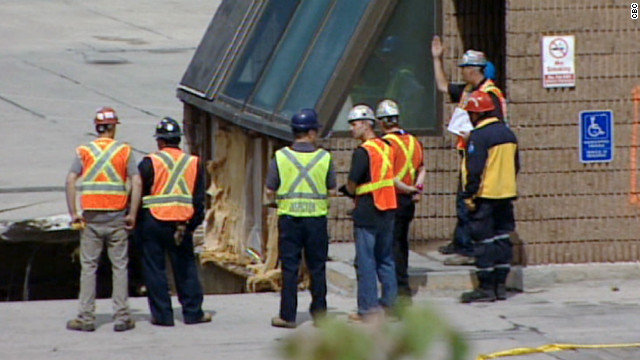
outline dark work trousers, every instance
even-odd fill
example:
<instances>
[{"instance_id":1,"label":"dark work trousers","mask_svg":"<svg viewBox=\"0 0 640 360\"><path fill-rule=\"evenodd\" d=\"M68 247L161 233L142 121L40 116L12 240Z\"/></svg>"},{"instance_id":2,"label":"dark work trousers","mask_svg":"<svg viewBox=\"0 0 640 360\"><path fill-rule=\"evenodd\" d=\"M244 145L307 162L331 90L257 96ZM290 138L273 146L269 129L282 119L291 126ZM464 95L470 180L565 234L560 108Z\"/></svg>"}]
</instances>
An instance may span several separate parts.
<instances>
[{"instance_id":1,"label":"dark work trousers","mask_svg":"<svg viewBox=\"0 0 640 360\"><path fill-rule=\"evenodd\" d=\"M203 292L198 276L192 234L186 234L180 246L175 245L174 234L176 227L175 222L160 221L154 218L148 210L144 210L136 230L136 240L142 251L143 273L147 290L148 301L152 317L157 323L165 325L174 325L173 313L166 270L166 254L168 253L172 268L179 302L182 306L182 311L185 323L195 323L204 316L201 306L203 301Z\"/></svg>"},{"instance_id":2,"label":"dark work trousers","mask_svg":"<svg viewBox=\"0 0 640 360\"><path fill-rule=\"evenodd\" d=\"M409 245L409 234L410 224L413 219L415 211L415 205L411 196L402 194L398 196L398 202L399 206L395 214L393 234L394 239L393 248L398 291L398 296L407 297L411 297L411 290L409 284L408 267Z\"/></svg>"},{"instance_id":3,"label":"dark work trousers","mask_svg":"<svg viewBox=\"0 0 640 360\"><path fill-rule=\"evenodd\" d=\"M515 230L515 221L513 213L512 199L476 199L476 210L470 213L470 223L471 235L474 241L474 255L481 288L492 288L496 284L504 284L510 269L510 264L513 258L512 244L509 237L510 233Z\"/></svg>"},{"instance_id":4,"label":"dark work trousers","mask_svg":"<svg viewBox=\"0 0 640 360\"><path fill-rule=\"evenodd\" d=\"M327 306L326 301L327 286L326 281L326 263L328 255L328 244L327 221L326 216L316 217L296 217L285 215L280 215L278 220L279 240L279 255L282 271L282 284L280 308L280 316L284 321L295 322L297 309L297 295L300 264L303 248L306 263L311 279L310 289L312 300L310 307L310 312L313 317L326 313Z\"/></svg>"},{"instance_id":5,"label":"dark work trousers","mask_svg":"<svg viewBox=\"0 0 640 360\"><path fill-rule=\"evenodd\" d=\"M470 222L471 221L468 209L464 202L462 195L462 191L461 184L459 184L456 199L456 208L457 222L454 230L453 239L454 249L457 254L468 256L473 256L474 248L472 237L471 235Z\"/></svg>"}]
</instances>

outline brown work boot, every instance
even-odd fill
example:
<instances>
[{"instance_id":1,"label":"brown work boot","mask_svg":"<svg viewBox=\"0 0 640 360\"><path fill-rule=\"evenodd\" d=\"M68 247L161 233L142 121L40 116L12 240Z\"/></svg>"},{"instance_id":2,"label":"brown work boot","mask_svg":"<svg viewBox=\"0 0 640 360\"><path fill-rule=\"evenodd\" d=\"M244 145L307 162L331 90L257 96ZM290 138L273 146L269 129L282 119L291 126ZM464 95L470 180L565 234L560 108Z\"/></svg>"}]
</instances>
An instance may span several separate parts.
<instances>
[{"instance_id":1,"label":"brown work boot","mask_svg":"<svg viewBox=\"0 0 640 360\"><path fill-rule=\"evenodd\" d=\"M207 312L204 312L202 317L200 319L193 321L188 321L190 322L185 321L185 324L189 325L193 324L197 324L211 322L212 320L212 314Z\"/></svg>"},{"instance_id":2,"label":"brown work boot","mask_svg":"<svg viewBox=\"0 0 640 360\"><path fill-rule=\"evenodd\" d=\"M271 326L276 327L292 329L296 328L297 325L295 321L287 321L278 316L271 318Z\"/></svg>"},{"instance_id":3,"label":"brown work boot","mask_svg":"<svg viewBox=\"0 0 640 360\"><path fill-rule=\"evenodd\" d=\"M457 254L444 260L443 264L446 265L460 266L461 265L474 265L475 263L475 259L476 258Z\"/></svg>"},{"instance_id":4,"label":"brown work boot","mask_svg":"<svg viewBox=\"0 0 640 360\"><path fill-rule=\"evenodd\" d=\"M115 324L114 325L114 331L119 332L130 330L134 328L135 328L135 322L134 320L129 318L130 319L122 320L117 320Z\"/></svg>"},{"instance_id":5,"label":"brown work boot","mask_svg":"<svg viewBox=\"0 0 640 360\"><path fill-rule=\"evenodd\" d=\"M358 323L366 322L364 323L376 323L384 321L385 317L385 311L374 311L366 314L360 314L356 312L348 315L348 321Z\"/></svg>"},{"instance_id":6,"label":"brown work boot","mask_svg":"<svg viewBox=\"0 0 640 360\"><path fill-rule=\"evenodd\" d=\"M90 332L95 331L95 324L93 323L83 321L80 319L72 319L74 320L69 320L66 325L66 328L69 330L81 331Z\"/></svg>"}]
</instances>

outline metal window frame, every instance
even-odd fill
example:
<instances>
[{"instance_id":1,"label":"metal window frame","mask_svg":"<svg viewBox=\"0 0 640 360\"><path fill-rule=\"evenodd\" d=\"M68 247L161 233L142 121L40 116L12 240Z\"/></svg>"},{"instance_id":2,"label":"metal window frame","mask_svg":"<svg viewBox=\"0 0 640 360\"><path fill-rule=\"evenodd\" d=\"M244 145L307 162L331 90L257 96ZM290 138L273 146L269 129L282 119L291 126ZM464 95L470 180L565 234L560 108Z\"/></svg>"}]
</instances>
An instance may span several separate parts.
<instances>
[{"instance_id":1,"label":"metal window frame","mask_svg":"<svg viewBox=\"0 0 640 360\"><path fill-rule=\"evenodd\" d=\"M250 104L264 78L266 71L273 60L273 55L269 60L252 91L244 103L224 94L223 90L228 84L232 74L255 31L259 19L263 15L269 0L256 0L246 12L242 21L212 77L208 91L204 93L180 84L177 90L177 97L182 101L197 107L218 117L242 127L284 140L292 140L288 121L280 113L309 55L314 50L313 46L324 29L338 0L333 0L304 55L296 65L296 70L289 82L286 90L273 112ZM389 20L399 0L372 0L367 7L352 35L341 58L336 65L333 72L315 105L321 121L324 125L321 134L324 138L330 132L355 80L356 76L361 72L368 58L376 46L376 42ZM419 135L437 135L442 133L441 125L434 130L421 130L413 132ZM436 20L439 21L440 1L436 1ZM283 39L291 29L289 23L280 38ZM274 55L282 44L280 40L273 51ZM436 92L436 104L440 103L441 95ZM339 136L349 134L343 130L335 133ZM436 111L440 119L441 107L438 105ZM441 29L441 24L437 23L436 28Z\"/></svg>"},{"instance_id":2,"label":"metal window frame","mask_svg":"<svg viewBox=\"0 0 640 360\"><path fill-rule=\"evenodd\" d=\"M335 68L340 70L335 72L318 103L319 115L324 125L320 136L327 137L331 131L331 136L342 137L352 136L350 132L342 130L336 131L332 130L338 115L351 90L351 86L364 67L369 57L375 49L376 43L387 25L399 0L376 0L368 10L369 14L362 16L366 21L361 22L348 47L349 50ZM416 135L429 136L440 136L443 132L443 127L438 125L441 121L437 120L434 129L407 129ZM435 30L440 33L442 29L441 15L441 1L434 0ZM442 94L436 90L434 101L436 108L436 118L441 120L443 111L442 106ZM360 43L367 43L366 47L359 49L354 45ZM374 27L374 31L367 34L366 30L368 26Z\"/></svg>"}]
</instances>

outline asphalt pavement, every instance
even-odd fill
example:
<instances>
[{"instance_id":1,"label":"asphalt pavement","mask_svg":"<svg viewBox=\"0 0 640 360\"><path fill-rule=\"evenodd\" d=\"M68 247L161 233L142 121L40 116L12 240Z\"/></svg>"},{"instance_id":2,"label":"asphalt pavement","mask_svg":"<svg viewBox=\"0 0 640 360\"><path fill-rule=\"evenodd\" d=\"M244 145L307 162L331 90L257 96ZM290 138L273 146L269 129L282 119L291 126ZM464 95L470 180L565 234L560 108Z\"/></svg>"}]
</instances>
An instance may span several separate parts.
<instances>
[{"instance_id":1,"label":"asphalt pavement","mask_svg":"<svg viewBox=\"0 0 640 360\"><path fill-rule=\"evenodd\" d=\"M2 135L0 165L0 221L12 221L67 213L63 189L66 175L74 155L74 148L93 139L92 117L96 109L102 106L114 106L122 122L117 131L117 139L130 143L135 149L135 155L139 160L144 154L156 150L152 135L156 124L164 115L182 119L182 105L175 96L175 90L220 1L188 0L177 1L165 0L94 0L90 1L68 0L3 0L2 5L0 69L0 131Z\"/></svg>"}]
</instances>

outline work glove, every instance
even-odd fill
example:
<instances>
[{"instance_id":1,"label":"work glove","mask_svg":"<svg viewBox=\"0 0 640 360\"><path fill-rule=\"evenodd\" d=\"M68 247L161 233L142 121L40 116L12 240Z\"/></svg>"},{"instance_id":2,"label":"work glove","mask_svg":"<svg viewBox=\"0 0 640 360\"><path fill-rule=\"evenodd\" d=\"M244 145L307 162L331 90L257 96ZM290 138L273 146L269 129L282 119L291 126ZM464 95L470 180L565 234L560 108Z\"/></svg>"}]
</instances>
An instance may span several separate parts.
<instances>
[{"instance_id":1,"label":"work glove","mask_svg":"<svg viewBox=\"0 0 640 360\"><path fill-rule=\"evenodd\" d=\"M86 226L86 222L84 218L80 215L75 215L71 216L70 228L74 230L83 230Z\"/></svg>"},{"instance_id":2,"label":"work glove","mask_svg":"<svg viewBox=\"0 0 640 360\"><path fill-rule=\"evenodd\" d=\"M176 226L176 229L174 233L174 239L176 246L180 246L184 238L186 231L186 225L185 223L181 223Z\"/></svg>"},{"instance_id":3,"label":"work glove","mask_svg":"<svg viewBox=\"0 0 640 360\"><path fill-rule=\"evenodd\" d=\"M465 204L465 205L470 212L474 212L476 209L476 205L473 199L472 198L468 198L463 200Z\"/></svg>"}]
</instances>

